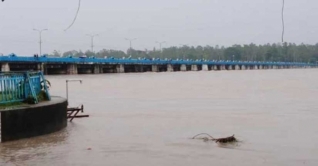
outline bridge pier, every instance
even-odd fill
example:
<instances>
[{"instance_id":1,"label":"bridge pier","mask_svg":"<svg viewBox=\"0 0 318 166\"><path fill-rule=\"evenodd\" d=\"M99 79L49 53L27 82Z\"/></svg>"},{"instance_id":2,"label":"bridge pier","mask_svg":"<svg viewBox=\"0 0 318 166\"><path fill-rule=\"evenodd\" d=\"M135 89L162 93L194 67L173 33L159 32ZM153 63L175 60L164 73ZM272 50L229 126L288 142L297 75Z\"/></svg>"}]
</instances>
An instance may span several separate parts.
<instances>
[{"instance_id":1,"label":"bridge pier","mask_svg":"<svg viewBox=\"0 0 318 166\"><path fill-rule=\"evenodd\" d=\"M158 72L159 70L158 69L158 65L152 65L151 67L151 71L154 72Z\"/></svg>"},{"instance_id":2,"label":"bridge pier","mask_svg":"<svg viewBox=\"0 0 318 166\"><path fill-rule=\"evenodd\" d=\"M10 68L9 63L2 63L1 66L1 71L4 72L9 72L10 70Z\"/></svg>"},{"instance_id":3,"label":"bridge pier","mask_svg":"<svg viewBox=\"0 0 318 166\"><path fill-rule=\"evenodd\" d=\"M208 65L207 64L203 64L202 67L202 71L209 71Z\"/></svg>"},{"instance_id":4,"label":"bridge pier","mask_svg":"<svg viewBox=\"0 0 318 166\"><path fill-rule=\"evenodd\" d=\"M241 68L241 70L246 70L246 66L244 65L242 65Z\"/></svg>"},{"instance_id":5,"label":"bridge pier","mask_svg":"<svg viewBox=\"0 0 318 166\"><path fill-rule=\"evenodd\" d=\"M263 65L259 65L258 68L259 69L263 69Z\"/></svg>"},{"instance_id":6,"label":"bridge pier","mask_svg":"<svg viewBox=\"0 0 318 166\"><path fill-rule=\"evenodd\" d=\"M169 72L173 72L174 70L174 68L172 64L168 64L167 67L167 71Z\"/></svg>"},{"instance_id":7,"label":"bridge pier","mask_svg":"<svg viewBox=\"0 0 318 166\"><path fill-rule=\"evenodd\" d=\"M221 66L219 65L215 65L214 70L215 68L215 71L221 70Z\"/></svg>"},{"instance_id":8,"label":"bridge pier","mask_svg":"<svg viewBox=\"0 0 318 166\"><path fill-rule=\"evenodd\" d=\"M120 64L116 66L116 69L117 73L125 73L125 70L124 65Z\"/></svg>"},{"instance_id":9,"label":"bridge pier","mask_svg":"<svg viewBox=\"0 0 318 166\"><path fill-rule=\"evenodd\" d=\"M101 70L101 66L99 64L95 64L94 67L94 74L98 74L102 73Z\"/></svg>"},{"instance_id":10,"label":"bridge pier","mask_svg":"<svg viewBox=\"0 0 318 166\"><path fill-rule=\"evenodd\" d=\"M37 70L40 71L45 75L47 74L47 72L46 65L44 63L40 63L38 64L37 65Z\"/></svg>"},{"instance_id":11,"label":"bridge pier","mask_svg":"<svg viewBox=\"0 0 318 166\"><path fill-rule=\"evenodd\" d=\"M198 71L198 66L196 65L191 65L191 71Z\"/></svg>"},{"instance_id":12,"label":"bridge pier","mask_svg":"<svg viewBox=\"0 0 318 166\"><path fill-rule=\"evenodd\" d=\"M187 71L187 66L184 64L183 63L180 67L180 71Z\"/></svg>"},{"instance_id":13,"label":"bridge pier","mask_svg":"<svg viewBox=\"0 0 318 166\"><path fill-rule=\"evenodd\" d=\"M236 70L240 70L240 66L239 65L235 65L234 69Z\"/></svg>"},{"instance_id":14,"label":"bridge pier","mask_svg":"<svg viewBox=\"0 0 318 166\"><path fill-rule=\"evenodd\" d=\"M77 64L68 64L67 67L67 74L78 74Z\"/></svg>"}]
</instances>

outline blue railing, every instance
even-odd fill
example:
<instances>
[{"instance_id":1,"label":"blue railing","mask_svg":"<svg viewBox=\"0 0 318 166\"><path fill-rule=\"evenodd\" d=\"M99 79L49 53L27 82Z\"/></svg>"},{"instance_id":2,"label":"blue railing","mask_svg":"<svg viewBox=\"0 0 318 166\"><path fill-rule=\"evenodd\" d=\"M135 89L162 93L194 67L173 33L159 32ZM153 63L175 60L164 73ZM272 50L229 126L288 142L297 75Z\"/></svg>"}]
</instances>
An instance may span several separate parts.
<instances>
[{"instance_id":1,"label":"blue railing","mask_svg":"<svg viewBox=\"0 0 318 166\"><path fill-rule=\"evenodd\" d=\"M29 98L33 98L35 104L39 102L39 98L37 97L41 94L39 93L44 93L46 97L47 100L50 100L50 96L48 92L48 87L46 83L46 81L42 73L43 72L4 72L0 73L0 104L4 104L16 102L20 102L24 101Z\"/></svg>"},{"instance_id":2,"label":"blue railing","mask_svg":"<svg viewBox=\"0 0 318 166\"><path fill-rule=\"evenodd\" d=\"M183 65L181 64L190 65L202 65L206 64L207 65L258 65L269 66L273 65L280 66L317 66L317 64L308 63L294 62L275 62L253 61L236 61L214 60L186 60L158 59L160 58L154 59L148 59L144 58L136 59L128 59L106 58L83 58L69 57L59 58L40 56L42 57L27 57L17 56L13 54L6 56L0 56L0 62L21 62L44 63L77 63L100 64L133 64L156 65L160 65L160 64L164 65L168 64L177 65Z\"/></svg>"}]
</instances>

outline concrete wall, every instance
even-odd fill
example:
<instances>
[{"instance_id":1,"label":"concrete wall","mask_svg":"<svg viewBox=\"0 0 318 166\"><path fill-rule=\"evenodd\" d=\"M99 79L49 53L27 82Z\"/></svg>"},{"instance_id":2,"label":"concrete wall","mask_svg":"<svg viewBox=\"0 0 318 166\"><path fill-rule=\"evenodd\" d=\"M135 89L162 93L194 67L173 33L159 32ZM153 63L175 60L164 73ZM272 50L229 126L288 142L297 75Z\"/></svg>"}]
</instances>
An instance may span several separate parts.
<instances>
[{"instance_id":1,"label":"concrete wall","mask_svg":"<svg viewBox=\"0 0 318 166\"><path fill-rule=\"evenodd\" d=\"M46 134L54 132L62 129L67 126L67 100L63 98L57 97L52 97L52 100L48 102L43 102L35 105L29 106L8 110L1 110L1 136L2 142L10 141L19 139L32 137Z\"/></svg>"}]
</instances>

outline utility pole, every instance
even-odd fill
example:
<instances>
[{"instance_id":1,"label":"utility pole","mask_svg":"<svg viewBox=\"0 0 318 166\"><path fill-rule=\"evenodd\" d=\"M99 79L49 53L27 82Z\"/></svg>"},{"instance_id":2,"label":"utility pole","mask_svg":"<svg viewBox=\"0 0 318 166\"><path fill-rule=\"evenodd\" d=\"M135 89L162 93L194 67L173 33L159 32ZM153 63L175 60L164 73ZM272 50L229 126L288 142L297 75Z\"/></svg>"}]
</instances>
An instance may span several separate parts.
<instances>
[{"instance_id":1,"label":"utility pole","mask_svg":"<svg viewBox=\"0 0 318 166\"><path fill-rule=\"evenodd\" d=\"M165 41L160 42L156 41L156 43L158 43L160 47L160 51L162 52L162 44L167 42Z\"/></svg>"},{"instance_id":2,"label":"utility pole","mask_svg":"<svg viewBox=\"0 0 318 166\"><path fill-rule=\"evenodd\" d=\"M91 37L91 51L94 52L94 37L98 36L98 34L86 34L86 35Z\"/></svg>"},{"instance_id":3,"label":"utility pole","mask_svg":"<svg viewBox=\"0 0 318 166\"><path fill-rule=\"evenodd\" d=\"M32 30L39 32L39 40L40 54L41 57L42 53L42 33L43 31L47 31L49 29L43 29L41 30L35 29Z\"/></svg>"},{"instance_id":4,"label":"utility pole","mask_svg":"<svg viewBox=\"0 0 318 166\"><path fill-rule=\"evenodd\" d=\"M131 55L132 45L132 41L136 40L138 38L128 39L130 38L126 38L124 39L130 42L129 54Z\"/></svg>"},{"instance_id":5,"label":"utility pole","mask_svg":"<svg viewBox=\"0 0 318 166\"><path fill-rule=\"evenodd\" d=\"M163 58L162 55L162 44L167 42L165 41L160 42L156 41L156 43L158 43L160 47L160 54L161 58Z\"/></svg>"}]
</instances>

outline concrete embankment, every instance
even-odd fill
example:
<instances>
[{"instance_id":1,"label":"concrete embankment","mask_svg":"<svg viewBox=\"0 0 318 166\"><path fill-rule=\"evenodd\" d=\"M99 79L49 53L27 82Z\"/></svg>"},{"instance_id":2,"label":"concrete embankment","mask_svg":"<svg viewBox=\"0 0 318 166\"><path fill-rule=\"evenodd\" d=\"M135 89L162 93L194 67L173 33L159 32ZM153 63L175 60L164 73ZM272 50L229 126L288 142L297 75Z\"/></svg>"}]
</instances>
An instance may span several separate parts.
<instances>
[{"instance_id":1,"label":"concrete embankment","mask_svg":"<svg viewBox=\"0 0 318 166\"><path fill-rule=\"evenodd\" d=\"M62 129L67 126L67 100L63 98L59 97L52 97L50 101L42 102L35 105L19 106L10 109L0 110L1 116L1 142L11 141L19 139L32 137L51 133Z\"/></svg>"}]
</instances>

